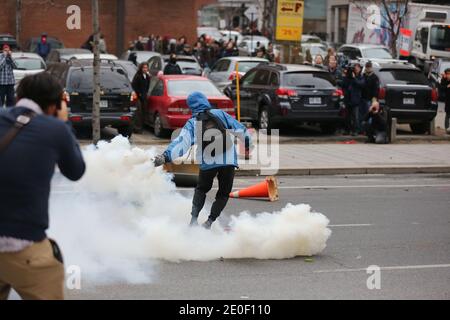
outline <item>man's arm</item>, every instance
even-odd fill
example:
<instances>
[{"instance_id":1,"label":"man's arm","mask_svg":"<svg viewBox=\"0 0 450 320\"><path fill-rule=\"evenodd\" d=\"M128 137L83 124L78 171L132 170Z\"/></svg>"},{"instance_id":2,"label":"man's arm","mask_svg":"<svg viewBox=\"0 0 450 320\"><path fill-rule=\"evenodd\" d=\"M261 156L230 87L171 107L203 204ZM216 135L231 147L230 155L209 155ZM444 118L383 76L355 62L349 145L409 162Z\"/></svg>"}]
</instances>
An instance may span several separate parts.
<instances>
[{"instance_id":1,"label":"man's arm","mask_svg":"<svg viewBox=\"0 0 450 320\"><path fill-rule=\"evenodd\" d=\"M190 119L185 125L182 129L178 137L171 142L163 154L166 162L172 162L173 160L186 154L194 143L194 123L193 125L194 120Z\"/></svg>"},{"instance_id":2,"label":"man's arm","mask_svg":"<svg viewBox=\"0 0 450 320\"><path fill-rule=\"evenodd\" d=\"M234 118L226 112L222 112L223 115L228 129L230 129L232 134L238 137L241 141L245 143L245 147L249 149L253 147L251 135L249 133L247 129L243 124L239 122Z\"/></svg>"},{"instance_id":3,"label":"man's arm","mask_svg":"<svg viewBox=\"0 0 450 320\"><path fill-rule=\"evenodd\" d=\"M5 54L1 53L0 56L0 69L2 69L6 64L6 58Z\"/></svg>"},{"instance_id":4,"label":"man's arm","mask_svg":"<svg viewBox=\"0 0 450 320\"><path fill-rule=\"evenodd\" d=\"M61 172L64 176L70 180L75 181L79 180L83 175L85 171L86 167L85 163L78 144L72 132L68 125L61 123L59 130L58 140L59 144L59 153L58 166Z\"/></svg>"}]
</instances>

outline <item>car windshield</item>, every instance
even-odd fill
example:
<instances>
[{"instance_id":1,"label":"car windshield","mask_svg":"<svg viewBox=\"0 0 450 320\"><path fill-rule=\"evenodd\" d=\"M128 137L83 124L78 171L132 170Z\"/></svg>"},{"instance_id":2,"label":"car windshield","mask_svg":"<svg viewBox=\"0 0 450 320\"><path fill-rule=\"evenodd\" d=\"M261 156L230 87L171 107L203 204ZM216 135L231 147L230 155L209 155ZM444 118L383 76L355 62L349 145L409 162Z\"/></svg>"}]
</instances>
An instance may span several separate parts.
<instances>
[{"instance_id":1,"label":"car windshield","mask_svg":"<svg viewBox=\"0 0 450 320\"><path fill-rule=\"evenodd\" d=\"M190 60L178 60L177 63L182 69L188 68L193 69L198 69L200 68L198 64L194 61Z\"/></svg>"},{"instance_id":2,"label":"car windshield","mask_svg":"<svg viewBox=\"0 0 450 320\"><path fill-rule=\"evenodd\" d=\"M380 69L380 76L384 83L389 84L404 84L408 85L409 84L428 85L428 81L423 73L417 70L413 70L391 69Z\"/></svg>"},{"instance_id":3,"label":"car windshield","mask_svg":"<svg viewBox=\"0 0 450 320\"><path fill-rule=\"evenodd\" d=\"M156 54L152 52L136 52L136 59L138 63L146 62Z\"/></svg>"},{"instance_id":4,"label":"car windshield","mask_svg":"<svg viewBox=\"0 0 450 320\"><path fill-rule=\"evenodd\" d=\"M202 93L207 96L213 96L218 97L223 95L211 82L203 80L198 81L194 80L168 80L168 94L171 96L190 96L188 95L195 91L198 91Z\"/></svg>"},{"instance_id":5,"label":"car windshield","mask_svg":"<svg viewBox=\"0 0 450 320\"><path fill-rule=\"evenodd\" d=\"M323 56L324 56L327 54L326 49L325 47L319 46L302 46L302 50L305 55L307 53L305 52L309 49L312 56L318 55L319 54Z\"/></svg>"},{"instance_id":6,"label":"car windshield","mask_svg":"<svg viewBox=\"0 0 450 320\"><path fill-rule=\"evenodd\" d=\"M45 65L43 63L40 59L28 58L16 58L14 60L17 66L18 71L19 70L38 70L45 69Z\"/></svg>"},{"instance_id":7,"label":"car windshield","mask_svg":"<svg viewBox=\"0 0 450 320\"><path fill-rule=\"evenodd\" d=\"M285 74L283 78L284 85L289 87L308 88L314 88L327 89L335 87L335 82L333 78L329 73L325 72L291 72Z\"/></svg>"},{"instance_id":8,"label":"car windshield","mask_svg":"<svg viewBox=\"0 0 450 320\"><path fill-rule=\"evenodd\" d=\"M445 25L447 26L438 25L440 26L432 26L431 28L430 41L430 48L436 50L450 51L450 25Z\"/></svg>"},{"instance_id":9,"label":"car windshield","mask_svg":"<svg viewBox=\"0 0 450 320\"><path fill-rule=\"evenodd\" d=\"M100 72L100 85L103 90L116 91L130 91L131 85L129 79L125 76L125 72L121 69L117 69L103 68ZM93 87L93 68L86 68L83 70L74 70L71 74L68 86L68 90L73 91L92 91Z\"/></svg>"},{"instance_id":10,"label":"car windshield","mask_svg":"<svg viewBox=\"0 0 450 320\"><path fill-rule=\"evenodd\" d=\"M255 67L264 62L260 61L240 61L239 64L239 70L237 71L244 73L248 72L251 69Z\"/></svg>"},{"instance_id":11,"label":"car windshield","mask_svg":"<svg viewBox=\"0 0 450 320\"><path fill-rule=\"evenodd\" d=\"M392 55L391 55L387 49L383 48L369 48L365 49L362 49L364 57L364 58L379 59L393 59Z\"/></svg>"},{"instance_id":12,"label":"car windshield","mask_svg":"<svg viewBox=\"0 0 450 320\"><path fill-rule=\"evenodd\" d=\"M442 62L440 66L439 72L441 73L445 71L446 69L450 68L450 61L446 62Z\"/></svg>"},{"instance_id":13,"label":"car windshield","mask_svg":"<svg viewBox=\"0 0 450 320\"><path fill-rule=\"evenodd\" d=\"M120 66L125 70L127 74L129 79L133 79L137 71L137 67L132 63L121 63Z\"/></svg>"}]
</instances>

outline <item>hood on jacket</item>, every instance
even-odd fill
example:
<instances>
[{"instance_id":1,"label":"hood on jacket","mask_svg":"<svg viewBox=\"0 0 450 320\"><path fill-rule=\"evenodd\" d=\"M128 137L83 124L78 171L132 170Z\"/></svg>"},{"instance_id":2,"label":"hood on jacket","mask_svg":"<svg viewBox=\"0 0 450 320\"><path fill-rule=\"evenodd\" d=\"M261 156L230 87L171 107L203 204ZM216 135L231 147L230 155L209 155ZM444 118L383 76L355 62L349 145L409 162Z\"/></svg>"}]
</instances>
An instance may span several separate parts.
<instances>
[{"instance_id":1,"label":"hood on jacket","mask_svg":"<svg viewBox=\"0 0 450 320\"><path fill-rule=\"evenodd\" d=\"M192 110L192 115L197 114L203 112L212 108L207 98L203 93L199 92L193 92L193 93L189 95L187 99L187 103L188 107Z\"/></svg>"}]
</instances>

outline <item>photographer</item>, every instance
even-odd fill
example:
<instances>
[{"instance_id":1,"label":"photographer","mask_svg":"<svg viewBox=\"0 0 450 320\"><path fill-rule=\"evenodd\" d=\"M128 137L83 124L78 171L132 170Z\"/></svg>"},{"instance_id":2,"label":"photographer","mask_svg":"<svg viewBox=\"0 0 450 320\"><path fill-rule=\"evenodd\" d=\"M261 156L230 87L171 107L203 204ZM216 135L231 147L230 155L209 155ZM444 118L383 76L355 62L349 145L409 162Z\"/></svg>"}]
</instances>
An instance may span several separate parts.
<instances>
[{"instance_id":1,"label":"photographer","mask_svg":"<svg viewBox=\"0 0 450 320\"><path fill-rule=\"evenodd\" d=\"M353 136L355 136L361 133L361 110L366 110L366 106L365 102L363 98L363 92L365 85L365 80L361 73L362 69L361 65L357 62L353 65L348 65L344 70L344 74L342 83L342 87L344 92L344 102L349 112L348 125L350 131Z\"/></svg>"},{"instance_id":2,"label":"photographer","mask_svg":"<svg viewBox=\"0 0 450 320\"><path fill-rule=\"evenodd\" d=\"M377 75L373 71L372 62L368 61L365 65L364 76L366 84L364 88L363 97L365 101L366 109L362 110L362 115L365 115L372 104L378 101L379 83L379 79Z\"/></svg>"},{"instance_id":3,"label":"photographer","mask_svg":"<svg viewBox=\"0 0 450 320\"><path fill-rule=\"evenodd\" d=\"M363 127L367 135L369 143L384 144L388 142L387 135L387 124L383 115L382 110L378 102L374 101L366 114L363 119Z\"/></svg>"},{"instance_id":4,"label":"photographer","mask_svg":"<svg viewBox=\"0 0 450 320\"><path fill-rule=\"evenodd\" d=\"M63 99L63 89L56 79L46 72L24 77L17 90L18 102L16 107L0 112L0 199L1 206L0 215L0 300L7 298L12 287L23 299L63 299L64 268L61 253L56 243L48 239L46 234L49 224L48 206L51 180L57 164L62 175L73 181L79 180L85 172L85 165L78 145L69 125L67 105Z\"/></svg>"},{"instance_id":5,"label":"photographer","mask_svg":"<svg viewBox=\"0 0 450 320\"><path fill-rule=\"evenodd\" d=\"M443 74L441 74L442 79L441 80L440 84L442 89L444 89L445 95L445 114L446 112L445 119L445 129L447 134L450 134L450 126L449 122L450 118L450 68L447 68Z\"/></svg>"},{"instance_id":6,"label":"photographer","mask_svg":"<svg viewBox=\"0 0 450 320\"><path fill-rule=\"evenodd\" d=\"M4 106L6 99L6 106L10 107L14 105L14 93L15 79L13 69L17 68L17 67L11 55L11 50L9 45L5 44L2 49L4 50L0 56L0 108Z\"/></svg>"}]
</instances>

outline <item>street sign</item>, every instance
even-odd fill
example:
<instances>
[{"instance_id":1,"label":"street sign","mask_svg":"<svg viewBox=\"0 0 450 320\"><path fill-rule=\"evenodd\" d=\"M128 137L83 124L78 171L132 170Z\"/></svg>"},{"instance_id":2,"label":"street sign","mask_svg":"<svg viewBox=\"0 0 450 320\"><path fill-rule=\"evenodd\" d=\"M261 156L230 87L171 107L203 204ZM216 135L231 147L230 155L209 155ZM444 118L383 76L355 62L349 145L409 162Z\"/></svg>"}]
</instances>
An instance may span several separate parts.
<instances>
[{"instance_id":1,"label":"street sign","mask_svg":"<svg viewBox=\"0 0 450 320\"><path fill-rule=\"evenodd\" d=\"M257 7L254 5L250 5L246 11L244 13L248 19L252 22L253 22L255 16L257 15L258 11Z\"/></svg>"},{"instance_id":2,"label":"street sign","mask_svg":"<svg viewBox=\"0 0 450 320\"><path fill-rule=\"evenodd\" d=\"M285 41L301 41L301 37L303 30L304 0L278 0L277 9L276 40Z\"/></svg>"}]
</instances>

